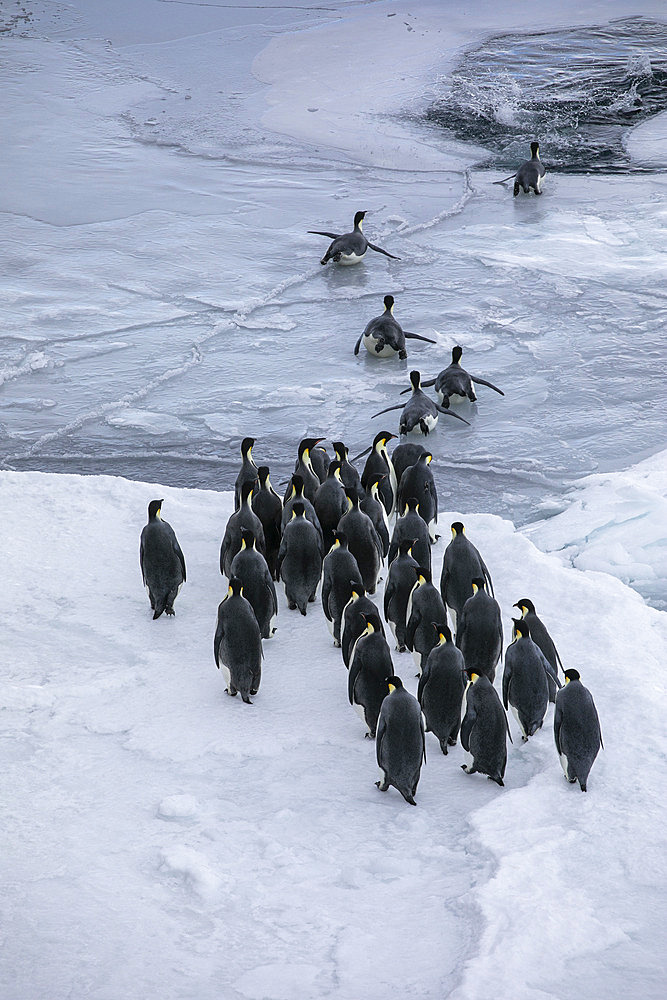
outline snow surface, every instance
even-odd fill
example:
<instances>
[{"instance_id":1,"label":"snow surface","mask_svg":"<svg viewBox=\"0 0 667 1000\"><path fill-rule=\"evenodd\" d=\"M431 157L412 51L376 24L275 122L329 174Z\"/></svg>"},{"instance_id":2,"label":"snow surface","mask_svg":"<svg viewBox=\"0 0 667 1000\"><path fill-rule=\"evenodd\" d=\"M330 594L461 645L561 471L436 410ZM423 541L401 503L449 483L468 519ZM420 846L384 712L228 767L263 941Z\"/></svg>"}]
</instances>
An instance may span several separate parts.
<instances>
[{"instance_id":1,"label":"snow surface","mask_svg":"<svg viewBox=\"0 0 667 1000\"><path fill-rule=\"evenodd\" d=\"M281 586L277 636L264 644L263 680L253 707L226 696L211 651L218 603L226 589L218 568L219 546L233 495L95 477L0 472L0 511L6 576L2 681L3 841L1 995L12 1000L225 998L358 997L546 1000L628 996L650 1000L663 996L665 904L664 713L667 618L610 575L573 569L539 550L506 520L451 510L440 515L441 531L461 515L492 572L508 638L513 601L530 594L553 636L566 666L577 666L597 703L605 745L592 770L586 795L564 781L553 740L551 707L542 730L523 747L513 718L505 788L462 771L460 745L445 758L431 735L414 809L395 793L377 794L374 747L347 700L345 668L328 632L318 598L305 619L287 610ZM177 531L189 570L172 619L153 621L139 571L138 544L149 499L164 497L163 515ZM410 655L393 653L396 669L413 693L417 684ZM445 539L433 552L438 572Z\"/></svg>"}]
</instances>

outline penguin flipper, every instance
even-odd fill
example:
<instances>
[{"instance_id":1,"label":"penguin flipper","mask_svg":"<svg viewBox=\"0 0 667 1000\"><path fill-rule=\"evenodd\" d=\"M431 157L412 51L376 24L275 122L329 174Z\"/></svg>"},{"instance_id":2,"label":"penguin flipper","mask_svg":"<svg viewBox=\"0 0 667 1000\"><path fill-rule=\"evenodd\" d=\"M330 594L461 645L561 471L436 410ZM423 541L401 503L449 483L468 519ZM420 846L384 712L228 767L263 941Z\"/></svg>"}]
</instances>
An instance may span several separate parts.
<instances>
[{"instance_id":1,"label":"penguin flipper","mask_svg":"<svg viewBox=\"0 0 667 1000\"><path fill-rule=\"evenodd\" d=\"M392 580L389 580L385 588L383 610L385 619L388 623L389 605L394 594L395 586Z\"/></svg>"},{"instance_id":2,"label":"penguin flipper","mask_svg":"<svg viewBox=\"0 0 667 1000\"><path fill-rule=\"evenodd\" d=\"M368 247L376 252L380 253L392 259L400 260L401 258L395 256L378 246L368 242Z\"/></svg>"},{"instance_id":3,"label":"penguin flipper","mask_svg":"<svg viewBox=\"0 0 667 1000\"><path fill-rule=\"evenodd\" d=\"M394 406L389 407L373 415L372 415L371 419L394 410L401 410L404 408L404 404L399 404Z\"/></svg>"},{"instance_id":4,"label":"penguin flipper","mask_svg":"<svg viewBox=\"0 0 667 1000\"><path fill-rule=\"evenodd\" d=\"M471 426L469 421L462 417L458 414L453 412L452 410L440 405L441 404L435 404L437 410L442 413L456 418L460 420L469 426Z\"/></svg>"},{"instance_id":5,"label":"penguin flipper","mask_svg":"<svg viewBox=\"0 0 667 1000\"><path fill-rule=\"evenodd\" d=\"M511 671L511 664L507 662L507 655L506 658L505 668L503 673L502 686L502 699L504 708L507 712L508 706L508 699Z\"/></svg>"},{"instance_id":6,"label":"penguin flipper","mask_svg":"<svg viewBox=\"0 0 667 1000\"><path fill-rule=\"evenodd\" d=\"M490 382L484 379L478 377L470 376L471 381L476 384L484 385L492 389L501 395L506 395L503 391Z\"/></svg>"},{"instance_id":7,"label":"penguin flipper","mask_svg":"<svg viewBox=\"0 0 667 1000\"><path fill-rule=\"evenodd\" d=\"M357 356L359 353L360 348L363 337L363 332L359 337L355 345L354 351L354 355Z\"/></svg>"},{"instance_id":8,"label":"penguin flipper","mask_svg":"<svg viewBox=\"0 0 667 1000\"><path fill-rule=\"evenodd\" d=\"M310 234L322 235L331 239L337 239L341 234L334 233L325 231L306 231Z\"/></svg>"},{"instance_id":9,"label":"penguin flipper","mask_svg":"<svg viewBox=\"0 0 667 1000\"><path fill-rule=\"evenodd\" d=\"M410 651L413 652L415 631L416 632L421 620L421 613L413 609L406 627L405 638L405 644Z\"/></svg>"},{"instance_id":10,"label":"penguin flipper","mask_svg":"<svg viewBox=\"0 0 667 1000\"><path fill-rule=\"evenodd\" d=\"M478 554L484 577L489 587L492 596L495 597L491 576L479 552Z\"/></svg>"},{"instance_id":11,"label":"penguin flipper","mask_svg":"<svg viewBox=\"0 0 667 1000\"><path fill-rule=\"evenodd\" d=\"M504 179L492 182L493 184L498 185L504 184L508 182L509 181L514 179L516 175L516 173L514 173Z\"/></svg>"},{"instance_id":12,"label":"penguin flipper","mask_svg":"<svg viewBox=\"0 0 667 1000\"><path fill-rule=\"evenodd\" d=\"M413 339L435 344L438 342L427 337L410 332L403 331L405 339ZM425 383L422 382L422 387Z\"/></svg>"},{"instance_id":13,"label":"penguin flipper","mask_svg":"<svg viewBox=\"0 0 667 1000\"><path fill-rule=\"evenodd\" d=\"M460 730L460 739L462 747L466 752L470 752L470 748L469 739L476 720L476 712L472 706L468 705Z\"/></svg>"},{"instance_id":14,"label":"penguin flipper","mask_svg":"<svg viewBox=\"0 0 667 1000\"><path fill-rule=\"evenodd\" d=\"M181 566L182 574L183 578L183 582L186 582L186 569L184 556L178 541L174 538L174 551L178 558Z\"/></svg>"}]
</instances>

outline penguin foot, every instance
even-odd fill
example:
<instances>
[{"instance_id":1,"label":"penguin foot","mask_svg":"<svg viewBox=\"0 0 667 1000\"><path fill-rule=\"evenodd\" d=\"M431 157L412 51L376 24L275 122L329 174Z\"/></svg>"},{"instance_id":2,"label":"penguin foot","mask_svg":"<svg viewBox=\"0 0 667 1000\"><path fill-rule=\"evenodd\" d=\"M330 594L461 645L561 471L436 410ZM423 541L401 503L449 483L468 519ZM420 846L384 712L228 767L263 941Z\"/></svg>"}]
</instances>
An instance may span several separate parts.
<instances>
[{"instance_id":1,"label":"penguin foot","mask_svg":"<svg viewBox=\"0 0 667 1000\"><path fill-rule=\"evenodd\" d=\"M403 350L399 352L399 359L403 360L407 359L407 352Z\"/></svg>"},{"instance_id":2,"label":"penguin foot","mask_svg":"<svg viewBox=\"0 0 667 1000\"><path fill-rule=\"evenodd\" d=\"M365 738L368 739L375 739L376 735L375 731L369 731L364 734Z\"/></svg>"},{"instance_id":3,"label":"penguin foot","mask_svg":"<svg viewBox=\"0 0 667 1000\"><path fill-rule=\"evenodd\" d=\"M231 697L235 697L238 693L236 689L234 688L226 688L225 691L226 694Z\"/></svg>"},{"instance_id":4,"label":"penguin foot","mask_svg":"<svg viewBox=\"0 0 667 1000\"><path fill-rule=\"evenodd\" d=\"M401 645L397 644L396 646L396 650L400 653L406 652L407 651L407 647L405 645Z\"/></svg>"},{"instance_id":5,"label":"penguin foot","mask_svg":"<svg viewBox=\"0 0 667 1000\"><path fill-rule=\"evenodd\" d=\"M315 595L315 593L313 593L313 594L309 596L308 601L310 603L314 603L316 598Z\"/></svg>"},{"instance_id":6,"label":"penguin foot","mask_svg":"<svg viewBox=\"0 0 667 1000\"><path fill-rule=\"evenodd\" d=\"M340 648L341 646L341 644L339 640L334 639L333 644L335 648Z\"/></svg>"},{"instance_id":7,"label":"penguin foot","mask_svg":"<svg viewBox=\"0 0 667 1000\"><path fill-rule=\"evenodd\" d=\"M168 616L175 616L175 611L172 607L168 607L166 608L165 609L165 614Z\"/></svg>"},{"instance_id":8,"label":"penguin foot","mask_svg":"<svg viewBox=\"0 0 667 1000\"><path fill-rule=\"evenodd\" d=\"M522 734L521 740L522 738L522 743L524 743L528 742L529 737L525 735Z\"/></svg>"},{"instance_id":9,"label":"penguin foot","mask_svg":"<svg viewBox=\"0 0 667 1000\"><path fill-rule=\"evenodd\" d=\"M386 792L388 789L389 785L386 783L379 780L375 782L376 788L377 786L380 791Z\"/></svg>"},{"instance_id":10,"label":"penguin foot","mask_svg":"<svg viewBox=\"0 0 667 1000\"><path fill-rule=\"evenodd\" d=\"M462 763L461 767L465 772L465 773L469 774L473 773L471 768L467 765Z\"/></svg>"},{"instance_id":11,"label":"penguin foot","mask_svg":"<svg viewBox=\"0 0 667 1000\"><path fill-rule=\"evenodd\" d=\"M253 696L257 695L258 691L258 689L256 688L254 688L250 690L250 694Z\"/></svg>"},{"instance_id":12,"label":"penguin foot","mask_svg":"<svg viewBox=\"0 0 667 1000\"><path fill-rule=\"evenodd\" d=\"M297 607L295 603L290 601L288 601L288 609L291 610L296 610Z\"/></svg>"}]
</instances>

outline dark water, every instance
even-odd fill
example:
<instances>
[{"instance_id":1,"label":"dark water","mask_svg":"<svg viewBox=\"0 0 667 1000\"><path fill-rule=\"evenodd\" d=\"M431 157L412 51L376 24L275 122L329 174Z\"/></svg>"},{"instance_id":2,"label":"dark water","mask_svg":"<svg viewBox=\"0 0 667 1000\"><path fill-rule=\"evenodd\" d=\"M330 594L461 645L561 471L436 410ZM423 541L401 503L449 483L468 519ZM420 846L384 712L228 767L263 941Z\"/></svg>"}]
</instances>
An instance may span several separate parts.
<instances>
[{"instance_id":1,"label":"dark water","mask_svg":"<svg viewBox=\"0 0 667 1000\"><path fill-rule=\"evenodd\" d=\"M494 36L466 54L458 67L443 82L443 93L427 111L427 120L450 133L452 137L485 146L491 153L484 165L511 171L527 156L531 140L540 140L542 159L559 172L630 172L644 169L631 163L623 145L629 129L667 108L667 24L638 16L614 21L604 25L525 34L513 33Z\"/></svg>"}]
</instances>

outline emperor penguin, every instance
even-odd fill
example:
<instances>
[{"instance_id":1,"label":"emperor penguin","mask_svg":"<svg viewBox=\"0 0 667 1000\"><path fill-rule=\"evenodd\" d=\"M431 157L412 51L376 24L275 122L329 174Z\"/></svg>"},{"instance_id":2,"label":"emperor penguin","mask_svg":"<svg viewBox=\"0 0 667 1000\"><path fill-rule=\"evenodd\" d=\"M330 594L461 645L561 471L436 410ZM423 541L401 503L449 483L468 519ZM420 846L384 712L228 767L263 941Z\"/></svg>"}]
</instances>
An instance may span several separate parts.
<instances>
[{"instance_id":1,"label":"emperor penguin","mask_svg":"<svg viewBox=\"0 0 667 1000\"><path fill-rule=\"evenodd\" d=\"M214 656L217 667L222 670L225 679L227 694L234 696L239 692L245 703L252 704L250 697L258 692L261 678L262 642L259 626L252 607L242 594L243 588L239 578L232 576L229 582L228 594L219 605L216 630L214 640Z\"/></svg>"},{"instance_id":2,"label":"emperor penguin","mask_svg":"<svg viewBox=\"0 0 667 1000\"><path fill-rule=\"evenodd\" d=\"M401 679L395 676L388 678L388 694L383 700L377 725L376 746L377 761L383 776L375 783L381 791L387 791L390 785L395 787L409 804L416 805L415 796L422 764L426 759L424 719L418 701L404 688Z\"/></svg>"},{"instance_id":3,"label":"emperor penguin","mask_svg":"<svg viewBox=\"0 0 667 1000\"><path fill-rule=\"evenodd\" d=\"M342 483L345 488L353 488L357 493L360 500L364 498L365 492L361 484L359 473L352 463L348 460L349 450L343 442L338 441L332 443L336 458L341 464L340 471Z\"/></svg>"},{"instance_id":4,"label":"emperor penguin","mask_svg":"<svg viewBox=\"0 0 667 1000\"><path fill-rule=\"evenodd\" d=\"M443 754L448 755L448 746L455 746L461 723L462 706L466 683L463 655L452 641L451 632L446 624L433 622L431 626L435 641L427 657L419 682L417 696L424 714L427 732L433 732L438 740Z\"/></svg>"},{"instance_id":5,"label":"emperor penguin","mask_svg":"<svg viewBox=\"0 0 667 1000\"><path fill-rule=\"evenodd\" d=\"M221 573L229 578L231 574L231 563L235 555L241 548L241 528L247 528L252 530L255 536L258 550L264 555L266 550L264 533L261 521L251 508L251 498L253 491L253 483L244 481L241 488L241 506L228 520L221 545L220 556L220 567Z\"/></svg>"},{"instance_id":6,"label":"emperor penguin","mask_svg":"<svg viewBox=\"0 0 667 1000\"><path fill-rule=\"evenodd\" d=\"M468 540L463 523L458 521L451 524L452 539L445 550L440 583L440 589L444 604L452 614L453 630L457 630L459 618L465 603L473 594L472 581L480 577L484 578L493 597L493 586L489 572L477 548Z\"/></svg>"},{"instance_id":7,"label":"emperor penguin","mask_svg":"<svg viewBox=\"0 0 667 1000\"><path fill-rule=\"evenodd\" d=\"M140 564L144 586L148 593L154 620L160 617L164 611L169 617L175 615L173 603L187 577L184 556L173 529L170 524L161 518L161 508L164 500L152 500L148 506L148 522L142 530L140 541Z\"/></svg>"},{"instance_id":8,"label":"emperor penguin","mask_svg":"<svg viewBox=\"0 0 667 1000\"><path fill-rule=\"evenodd\" d=\"M406 339L413 339L431 343L437 342L427 337L404 331L393 315L393 310L395 301L393 295L385 295L384 300L385 310L381 315L371 319L357 341L354 350L354 356L358 355L362 342L367 351L374 357L385 358L391 358L397 356L403 360L407 358Z\"/></svg>"},{"instance_id":9,"label":"emperor penguin","mask_svg":"<svg viewBox=\"0 0 667 1000\"><path fill-rule=\"evenodd\" d=\"M433 627L434 622L446 624L447 617L445 608L438 590L433 584L430 570L426 567L420 566L417 572L417 580L409 597L406 612L406 621L405 644L412 654L421 675L430 652L438 641L438 636Z\"/></svg>"},{"instance_id":10,"label":"emperor penguin","mask_svg":"<svg viewBox=\"0 0 667 1000\"><path fill-rule=\"evenodd\" d=\"M410 371L410 378L412 389L412 394L407 402L386 408L372 415L372 419L393 410L402 410L399 422L399 431L402 436L414 431L418 431L424 435L428 435L437 425L439 412L452 416L470 426L469 421L436 403L423 392L420 386L421 377L419 371Z\"/></svg>"},{"instance_id":11,"label":"emperor penguin","mask_svg":"<svg viewBox=\"0 0 667 1000\"><path fill-rule=\"evenodd\" d=\"M393 631L396 641L396 650L403 653L406 649L406 616L408 601L413 589L420 564L410 555L413 544L413 539L403 539L400 544L398 554L389 567L388 577L384 593L384 616Z\"/></svg>"},{"instance_id":12,"label":"emperor penguin","mask_svg":"<svg viewBox=\"0 0 667 1000\"><path fill-rule=\"evenodd\" d=\"M396 477L392 462L386 447L388 441L393 439L397 436L386 431L381 431L375 437L372 445L361 476L361 484L364 490L368 490L371 482L377 476L384 476L379 487L379 493L389 518L394 512L397 488Z\"/></svg>"},{"instance_id":13,"label":"emperor penguin","mask_svg":"<svg viewBox=\"0 0 667 1000\"><path fill-rule=\"evenodd\" d=\"M327 478L331 459L325 447L320 442L310 450L310 458L313 469L319 480L320 484L324 483Z\"/></svg>"},{"instance_id":14,"label":"emperor penguin","mask_svg":"<svg viewBox=\"0 0 667 1000\"><path fill-rule=\"evenodd\" d=\"M599 750L603 746L599 718L591 693L581 682L579 671L569 668L565 673L565 686L557 693L554 717L554 734L556 746L565 776L569 782L573 783L578 780L582 792L586 792L588 776Z\"/></svg>"},{"instance_id":15,"label":"emperor penguin","mask_svg":"<svg viewBox=\"0 0 667 1000\"><path fill-rule=\"evenodd\" d=\"M323 574L321 598L323 610L333 637L335 646L340 647L341 618L345 607L350 598L350 587L352 580L357 586L363 584L356 560L348 548L347 538L343 531L335 531L333 544L323 561Z\"/></svg>"},{"instance_id":16,"label":"emperor penguin","mask_svg":"<svg viewBox=\"0 0 667 1000\"><path fill-rule=\"evenodd\" d=\"M504 785L504 776L507 758L507 736L512 741L506 714L496 691L488 677L472 672L466 694L466 710L461 724L460 737L462 746L467 755L467 763L460 765L467 774L478 773L485 774L500 786Z\"/></svg>"},{"instance_id":17,"label":"emperor penguin","mask_svg":"<svg viewBox=\"0 0 667 1000\"><path fill-rule=\"evenodd\" d=\"M300 441L298 448L298 455L293 474L300 476L303 481L305 497L312 503L316 492L321 484L319 478L314 469L311 457L311 451L324 439L320 438L305 438ZM291 492L291 484L288 485L284 499L284 503L288 502Z\"/></svg>"},{"instance_id":18,"label":"emperor penguin","mask_svg":"<svg viewBox=\"0 0 667 1000\"><path fill-rule=\"evenodd\" d=\"M305 517L304 503L294 503L292 518L285 527L280 547L277 565L278 572L285 585L285 593L290 611L298 609L304 617L307 612L307 604L314 601L317 587L320 580L322 568L322 556L321 541L316 529Z\"/></svg>"},{"instance_id":19,"label":"emperor penguin","mask_svg":"<svg viewBox=\"0 0 667 1000\"><path fill-rule=\"evenodd\" d=\"M355 643L351 658L348 679L348 695L350 703L355 708L367 727L367 737L374 739L381 705L388 692L387 681L393 674L393 666L388 645L381 630L381 624L378 616L372 613L364 615L366 627Z\"/></svg>"},{"instance_id":20,"label":"emperor penguin","mask_svg":"<svg viewBox=\"0 0 667 1000\"><path fill-rule=\"evenodd\" d=\"M427 449L421 444L416 442L409 441L398 444L394 449L391 456L392 463L394 467L396 478L399 485L404 471L410 466L414 465L418 460L421 455L427 453Z\"/></svg>"},{"instance_id":21,"label":"emperor penguin","mask_svg":"<svg viewBox=\"0 0 667 1000\"><path fill-rule=\"evenodd\" d=\"M383 561L382 544L370 518L360 509L358 496L355 490L349 487L345 490L348 502L348 510L341 518L337 528L345 533L348 540L349 549L356 559L366 591L371 595L375 593Z\"/></svg>"},{"instance_id":22,"label":"emperor penguin","mask_svg":"<svg viewBox=\"0 0 667 1000\"><path fill-rule=\"evenodd\" d=\"M534 604L530 599L522 598L512 606L517 607L521 612L522 616L529 628L530 636L542 652L551 666L553 675L558 677L558 668L564 671L561 660L554 643L546 627L536 613Z\"/></svg>"},{"instance_id":23,"label":"emperor penguin","mask_svg":"<svg viewBox=\"0 0 667 1000\"><path fill-rule=\"evenodd\" d=\"M360 503L360 509L370 517L382 544L383 558L386 558L389 548L390 538L389 533L388 514L379 492L382 481L386 475L376 475L370 481L365 497Z\"/></svg>"},{"instance_id":24,"label":"emperor penguin","mask_svg":"<svg viewBox=\"0 0 667 1000\"><path fill-rule=\"evenodd\" d=\"M513 190L514 198L518 195L521 189L526 195L532 189L536 195L541 195L542 191L541 188L546 172L546 170L539 157L539 142L533 141L530 146L531 154L530 160L524 161L519 168L516 174Z\"/></svg>"},{"instance_id":25,"label":"emperor penguin","mask_svg":"<svg viewBox=\"0 0 667 1000\"><path fill-rule=\"evenodd\" d=\"M316 529L323 548L323 535L322 528L313 503L304 495L304 483L302 478L299 474L295 473L291 476L290 487L290 492L284 503L281 519L281 527L284 532L285 526L291 521L293 511L295 504L299 503L304 507L305 517Z\"/></svg>"},{"instance_id":26,"label":"emperor penguin","mask_svg":"<svg viewBox=\"0 0 667 1000\"><path fill-rule=\"evenodd\" d=\"M240 509L241 499L241 488L244 482L251 482L255 490L258 486L258 470L252 458L252 449L255 443L255 439L250 437L245 437L241 444L242 465L235 482L235 510Z\"/></svg>"},{"instance_id":27,"label":"emperor penguin","mask_svg":"<svg viewBox=\"0 0 667 1000\"><path fill-rule=\"evenodd\" d=\"M508 647L505 654L505 664L502 683L503 704L506 710L510 705L521 729L522 741L525 742L542 727L549 700L549 687L548 680L549 666L541 651L531 639L528 627L523 620L514 620L516 639Z\"/></svg>"},{"instance_id":28,"label":"emperor penguin","mask_svg":"<svg viewBox=\"0 0 667 1000\"><path fill-rule=\"evenodd\" d=\"M417 499L419 506L419 514L427 524L431 541L434 545L439 537L436 533L438 510L438 499L433 474L430 467L433 455L425 450L413 465L406 468L403 472L398 486L397 505L397 510L403 510L408 499L412 497Z\"/></svg>"},{"instance_id":29,"label":"emperor penguin","mask_svg":"<svg viewBox=\"0 0 667 1000\"><path fill-rule=\"evenodd\" d=\"M366 628L366 622L365 615L376 614L380 623L380 630L382 635L386 634L379 615L379 610L376 604L366 596L365 586L353 580L350 583L350 596L344 608L341 620L341 650L345 666L349 669L351 655L356 641Z\"/></svg>"},{"instance_id":30,"label":"emperor penguin","mask_svg":"<svg viewBox=\"0 0 667 1000\"><path fill-rule=\"evenodd\" d=\"M330 463L328 476L319 488L315 496L313 503L314 510L322 530L323 540L323 552L328 553L334 541L334 533L341 518L348 508L347 500L340 473L340 461L335 460Z\"/></svg>"},{"instance_id":31,"label":"emperor penguin","mask_svg":"<svg viewBox=\"0 0 667 1000\"><path fill-rule=\"evenodd\" d=\"M268 466L260 466L258 470L259 487L253 490L251 505L253 512L260 520L264 534L265 540L266 561L273 579L277 580L276 565L283 527L281 523L283 506L282 501L270 483L270 472Z\"/></svg>"},{"instance_id":32,"label":"emperor penguin","mask_svg":"<svg viewBox=\"0 0 667 1000\"><path fill-rule=\"evenodd\" d=\"M330 260L342 265L354 265L361 261L368 248L396 260L400 259L380 247L369 242L362 232L362 226L366 211L356 211L354 218L354 227L352 232L341 235L326 231L307 231L312 234L325 236L333 240L320 262L323 266Z\"/></svg>"},{"instance_id":33,"label":"emperor penguin","mask_svg":"<svg viewBox=\"0 0 667 1000\"><path fill-rule=\"evenodd\" d=\"M251 604L257 620L262 638L267 639L272 637L276 630L274 624L278 611L277 597L274 583L265 558L255 547L255 536L252 530L242 527L241 532L242 542L241 549L233 558L230 569L231 574L240 580L243 588L243 595Z\"/></svg>"},{"instance_id":34,"label":"emperor penguin","mask_svg":"<svg viewBox=\"0 0 667 1000\"><path fill-rule=\"evenodd\" d=\"M435 390L440 402L447 409L451 402L459 402L467 399L472 403L477 401L473 383L489 387L499 394L504 396L504 392L487 380L472 376L459 364L463 351L460 346L455 346L452 350L452 363L434 378L421 382L424 387L435 386Z\"/></svg>"},{"instance_id":35,"label":"emperor penguin","mask_svg":"<svg viewBox=\"0 0 667 1000\"><path fill-rule=\"evenodd\" d=\"M501 612L498 603L486 591L486 581L482 576L472 580L473 595L465 603L458 624L456 636L456 644L463 654L467 671L485 675L494 683L497 664L502 654L503 636Z\"/></svg>"},{"instance_id":36,"label":"emperor penguin","mask_svg":"<svg viewBox=\"0 0 667 1000\"><path fill-rule=\"evenodd\" d=\"M431 554L429 530L427 524L420 515L419 504L416 498L410 497L406 502L401 516L396 519L388 554L388 563L390 567L397 554L401 543L404 539L410 539L412 543L413 555L419 565L431 569Z\"/></svg>"}]
</instances>

